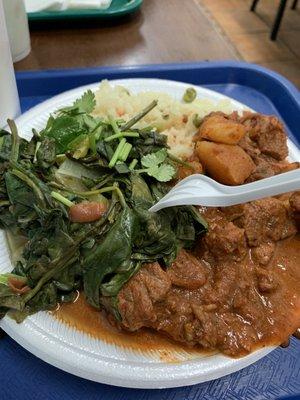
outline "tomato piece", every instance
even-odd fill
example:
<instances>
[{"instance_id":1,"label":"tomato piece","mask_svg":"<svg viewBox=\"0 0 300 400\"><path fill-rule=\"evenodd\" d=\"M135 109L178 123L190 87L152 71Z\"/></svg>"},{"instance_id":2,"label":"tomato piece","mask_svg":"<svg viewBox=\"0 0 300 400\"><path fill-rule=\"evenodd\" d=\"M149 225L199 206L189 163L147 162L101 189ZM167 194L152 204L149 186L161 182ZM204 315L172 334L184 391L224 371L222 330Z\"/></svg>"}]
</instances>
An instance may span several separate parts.
<instances>
[{"instance_id":1,"label":"tomato piece","mask_svg":"<svg viewBox=\"0 0 300 400\"><path fill-rule=\"evenodd\" d=\"M85 201L70 207L69 212L69 217L72 222L77 222L82 223L91 222L95 221L99 219L104 215L107 210L107 208L105 204L97 202L91 202Z\"/></svg>"}]
</instances>

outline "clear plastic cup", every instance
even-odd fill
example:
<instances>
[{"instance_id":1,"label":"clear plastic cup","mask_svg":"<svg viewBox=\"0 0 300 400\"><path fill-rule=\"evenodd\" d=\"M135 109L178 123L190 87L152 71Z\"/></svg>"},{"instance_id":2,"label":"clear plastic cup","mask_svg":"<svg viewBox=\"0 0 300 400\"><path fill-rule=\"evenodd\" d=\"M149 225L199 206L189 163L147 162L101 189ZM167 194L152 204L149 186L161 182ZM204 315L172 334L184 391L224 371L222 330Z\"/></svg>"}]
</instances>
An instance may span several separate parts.
<instances>
[{"instance_id":1,"label":"clear plastic cup","mask_svg":"<svg viewBox=\"0 0 300 400\"><path fill-rule=\"evenodd\" d=\"M4 11L2 1L0 0L0 128L4 127L8 118L12 119L20 114L20 106L14 71L8 36L6 27Z\"/></svg>"},{"instance_id":2,"label":"clear plastic cup","mask_svg":"<svg viewBox=\"0 0 300 400\"><path fill-rule=\"evenodd\" d=\"M30 42L30 37L28 24L28 20L23 0L2 0L3 2L4 11L6 22L7 29L10 45L13 62L17 62L24 58L29 54L31 49Z\"/></svg>"}]
</instances>

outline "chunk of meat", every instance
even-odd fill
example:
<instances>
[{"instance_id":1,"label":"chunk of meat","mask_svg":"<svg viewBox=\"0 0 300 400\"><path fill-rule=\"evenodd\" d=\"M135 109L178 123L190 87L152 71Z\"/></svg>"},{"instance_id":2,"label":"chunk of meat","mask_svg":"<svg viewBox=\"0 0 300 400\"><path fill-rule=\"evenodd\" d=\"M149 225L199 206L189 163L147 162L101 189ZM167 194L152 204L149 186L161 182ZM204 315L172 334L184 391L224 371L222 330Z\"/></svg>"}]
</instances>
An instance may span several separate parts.
<instances>
[{"instance_id":1,"label":"chunk of meat","mask_svg":"<svg viewBox=\"0 0 300 400\"><path fill-rule=\"evenodd\" d=\"M274 277L274 275L272 271L267 270L263 268L257 267L256 269L256 273L258 281L258 288L261 293L268 293L275 290L278 285L278 283Z\"/></svg>"},{"instance_id":2,"label":"chunk of meat","mask_svg":"<svg viewBox=\"0 0 300 400\"><path fill-rule=\"evenodd\" d=\"M246 129L247 133L252 141L256 142L261 153L268 155L278 160L283 160L288 156L287 137L283 125L277 117L253 113L246 112L240 120Z\"/></svg>"},{"instance_id":3,"label":"chunk of meat","mask_svg":"<svg viewBox=\"0 0 300 400\"><path fill-rule=\"evenodd\" d=\"M255 169L255 165L250 157L241 147L234 145L220 144L204 141L199 141L196 146L196 151L201 163L210 176L223 184L232 185L238 185L243 183Z\"/></svg>"},{"instance_id":4,"label":"chunk of meat","mask_svg":"<svg viewBox=\"0 0 300 400\"><path fill-rule=\"evenodd\" d=\"M256 339L256 332L250 324L246 325L242 319L237 318L237 316L230 312L225 311L217 313L213 313L205 311L202 306L193 305L193 310L196 318L193 323L194 327L201 326L193 330L197 332L196 340L205 348L220 348L226 354L234 354L237 349L245 354L251 352L251 342ZM232 327L234 327L234 333L232 328Z\"/></svg>"},{"instance_id":5,"label":"chunk of meat","mask_svg":"<svg viewBox=\"0 0 300 400\"><path fill-rule=\"evenodd\" d=\"M206 281L206 274L205 267L202 262L195 257L191 254L184 250L181 250L178 255L176 259L167 270L167 274L170 279L172 284L179 287L183 287L189 289L196 289L204 285Z\"/></svg>"},{"instance_id":6,"label":"chunk of meat","mask_svg":"<svg viewBox=\"0 0 300 400\"><path fill-rule=\"evenodd\" d=\"M181 180L193 174L201 174L203 173L203 169L202 165L199 160L195 157L193 157L190 159L185 160L190 164L191 168L188 167L183 165L180 165L177 171L177 179L180 180Z\"/></svg>"},{"instance_id":7,"label":"chunk of meat","mask_svg":"<svg viewBox=\"0 0 300 400\"><path fill-rule=\"evenodd\" d=\"M289 200L290 205L293 213L294 218L298 231L300 231L300 191L296 191L298 192L293 193Z\"/></svg>"},{"instance_id":8,"label":"chunk of meat","mask_svg":"<svg viewBox=\"0 0 300 400\"><path fill-rule=\"evenodd\" d=\"M154 303L163 300L171 286L171 282L166 272L165 273L158 263L153 263L151 264L145 264L138 273L125 284L118 295L119 309L124 327L133 331L154 322L157 318L153 305Z\"/></svg>"},{"instance_id":9,"label":"chunk of meat","mask_svg":"<svg viewBox=\"0 0 300 400\"><path fill-rule=\"evenodd\" d=\"M256 166L255 170L252 173L246 180L247 183L262 179L294 169L299 168L299 163L289 163L284 159L288 156L287 137L284 128L282 124L277 117L246 112L238 119L246 127L246 135L240 140L239 144L253 160Z\"/></svg>"},{"instance_id":10,"label":"chunk of meat","mask_svg":"<svg viewBox=\"0 0 300 400\"><path fill-rule=\"evenodd\" d=\"M275 249L275 243L273 242L267 242L265 243L261 243L259 246L252 249L252 255L255 261L257 261L259 264L266 265L269 263L274 253Z\"/></svg>"},{"instance_id":11,"label":"chunk of meat","mask_svg":"<svg viewBox=\"0 0 300 400\"><path fill-rule=\"evenodd\" d=\"M299 168L299 162L290 163L283 161L277 161L271 157L262 154L254 158L254 161L256 165L256 168L252 174L248 178L246 181L247 183L273 176L282 173L290 171Z\"/></svg>"},{"instance_id":12,"label":"chunk of meat","mask_svg":"<svg viewBox=\"0 0 300 400\"><path fill-rule=\"evenodd\" d=\"M258 156L257 156L253 159L256 165L255 169L247 179L246 182L247 183L253 182L262 179L273 176L280 172L279 168L278 167L278 162L274 162L274 159L270 157L264 155L260 155Z\"/></svg>"},{"instance_id":13,"label":"chunk of meat","mask_svg":"<svg viewBox=\"0 0 300 400\"><path fill-rule=\"evenodd\" d=\"M250 298L247 291L243 293L243 301L239 305L239 316L230 311L227 302L228 301L232 302L234 286L231 285L236 281L228 270L228 264L223 272L223 277L228 276L228 284L221 283L210 289L221 302L218 304L201 302L198 289L194 291L172 287L167 293L165 298L161 301L154 303L154 309L157 317L154 321L146 322L145 326L151 327L156 330L161 331L178 341L193 346L197 344L209 349L217 348L230 355L239 354L245 354L251 351L252 343L257 341L257 334L254 327L240 316L248 313L248 302L251 301L250 305L259 300L259 296L253 297L255 292L252 290ZM256 320L260 320L258 312ZM204 291L203 297L207 298ZM135 305L138 307L138 300ZM223 305L221 301L225 301Z\"/></svg>"},{"instance_id":14,"label":"chunk of meat","mask_svg":"<svg viewBox=\"0 0 300 400\"><path fill-rule=\"evenodd\" d=\"M203 239L203 242L208 250L209 254L212 255L214 259L219 261L230 260L241 260L246 254L246 242L244 233L244 229L239 228L231 222L225 222L223 219L218 221L209 223L209 230Z\"/></svg>"},{"instance_id":15,"label":"chunk of meat","mask_svg":"<svg viewBox=\"0 0 300 400\"><path fill-rule=\"evenodd\" d=\"M161 331L178 341L187 343L189 345L194 345L196 342L195 338L197 334L194 326L190 326L190 340L187 340L186 330L185 326L194 320L192 307L189 299L182 295L181 289L172 288L168 293L165 301L156 304L156 312L158 316L157 320L151 327L159 331Z\"/></svg>"},{"instance_id":16,"label":"chunk of meat","mask_svg":"<svg viewBox=\"0 0 300 400\"><path fill-rule=\"evenodd\" d=\"M241 221L244 228L247 239L250 246L258 246L262 243L272 241L277 241L288 237L296 233L295 223L290 212L286 207L283 202L274 198L269 198L265 199L259 200L245 204L244 209L244 215Z\"/></svg>"},{"instance_id":17,"label":"chunk of meat","mask_svg":"<svg viewBox=\"0 0 300 400\"><path fill-rule=\"evenodd\" d=\"M240 123L229 118L225 115L214 114L205 118L201 125L199 129L199 134L200 138L219 143L236 145L242 138L245 134L246 130L244 126Z\"/></svg>"},{"instance_id":18,"label":"chunk of meat","mask_svg":"<svg viewBox=\"0 0 300 400\"><path fill-rule=\"evenodd\" d=\"M291 207L293 212L300 213L300 191L298 191L293 193L289 200L290 204Z\"/></svg>"},{"instance_id":19,"label":"chunk of meat","mask_svg":"<svg viewBox=\"0 0 300 400\"><path fill-rule=\"evenodd\" d=\"M155 323L157 316L154 311L154 307L155 303L162 301L165 297L172 284L175 286L193 289L203 286L206 280L206 275L204 265L191 254L182 249L178 255L176 261L172 263L166 272L162 269L158 263L149 264L145 264L137 274L123 287L118 296L119 308L122 318L122 323L127 329L134 330L138 329L143 326Z\"/></svg>"},{"instance_id":20,"label":"chunk of meat","mask_svg":"<svg viewBox=\"0 0 300 400\"><path fill-rule=\"evenodd\" d=\"M200 263L200 270L206 268L206 279L200 287L185 286L185 279L194 280L193 270L198 271L198 266L194 256L190 256L189 252L184 251L179 254L179 259L169 267L181 278L178 286L171 272L163 270L157 263L145 265L121 290L119 294L119 308L122 319L122 326L129 330L134 331L143 326L162 332L172 338L189 346L199 345L204 348L211 349L217 349L228 355L234 356L247 354L254 349L260 343L273 343L273 337L278 338L280 344L289 333L294 332L299 318L299 307L292 308L291 299L295 299L295 292L289 292L285 286L281 284L280 275L276 274L278 270L278 262L282 263L280 254L275 253L274 257L268 267L259 266L254 261L252 257L248 256L237 262L231 258L226 259L222 258L218 261ZM208 211L210 222L214 219L221 222L224 218L223 212L216 210ZM292 279L291 284L294 288L298 287L298 276L290 277L285 272L282 276ZM192 267L187 272L188 266L183 257L188 258ZM291 260L296 256L297 250L293 249L291 253ZM227 221L231 229L233 223ZM289 241L284 241L289 249ZM180 285L182 276L184 285Z\"/></svg>"},{"instance_id":21,"label":"chunk of meat","mask_svg":"<svg viewBox=\"0 0 300 400\"><path fill-rule=\"evenodd\" d=\"M91 202L85 201L74 205L70 207L69 212L69 217L72 222L84 223L91 222L95 221L99 219L104 215L107 210L107 208L106 204L98 202L93 201Z\"/></svg>"},{"instance_id":22,"label":"chunk of meat","mask_svg":"<svg viewBox=\"0 0 300 400\"><path fill-rule=\"evenodd\" d=\"M283 162L279 164L279 168L280 172L278 173L282 173L294 170L300 168L300 162L295 162L291 163L287 162ZM300 174L300 171L299 172Z\"/></svg>"},{"instance_id":23,"label":"chunk of meat","mask_svg":"<svg viewBox=\"0 0 300 400\"><path fill-rule=\"evenodd\" d=\"M243 148L246 152L253 160L255 163L257 158L261 153L260 149L258 148L258 144L252 140L251 139L249 136L248 132L239 142L238 145Z\"/></svg>"},{"instance_id":24,"label":"chunk of meat","mask_svg":"<svg viewBox=\"0 0 300 400\"><path fill-rule=\"evenodd\" d=\"M237 205L226 207L221 207L220 210L221 210L223 215L225 216L228 221L234 221L244 215L244 204L239 204Z\"/></svg>"}]
</instances>

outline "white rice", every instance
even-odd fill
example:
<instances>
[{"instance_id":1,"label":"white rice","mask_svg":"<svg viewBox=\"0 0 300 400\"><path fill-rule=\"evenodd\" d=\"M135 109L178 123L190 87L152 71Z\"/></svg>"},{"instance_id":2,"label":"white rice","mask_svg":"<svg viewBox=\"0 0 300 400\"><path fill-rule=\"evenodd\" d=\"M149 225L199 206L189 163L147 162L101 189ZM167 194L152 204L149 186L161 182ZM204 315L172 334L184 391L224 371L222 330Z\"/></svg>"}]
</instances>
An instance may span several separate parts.
<instances>
[{"instance_id":1,"label":"white rice","mask_svg":"<svg viewBox=\"0 0 300 400\"><path fill-rule=\"evenodd\" d=\"M182 157L188 157L192 154L194 146L192 139L197 130L193 123L193 119L196 113L201 118L213 111L221 111L228 113L233 111L231 104L229 100L224 100L217 102L213 102L207 99L196 99L191 103L186 103L176 100L166 93L156 92L141 92L137 94L130 94L126 88L121 86L111 86L109 82L105 80L100 83L99 89L95 92L96 100L96 106L93 114L104 118L110 115L115 118L121 118L126 121L135 115L154 100L158 100L158 105L141 120L136 126L139 127L153 126L160 132L168 136L168 143L174 155Z\"/></svg>"}]
</instances>

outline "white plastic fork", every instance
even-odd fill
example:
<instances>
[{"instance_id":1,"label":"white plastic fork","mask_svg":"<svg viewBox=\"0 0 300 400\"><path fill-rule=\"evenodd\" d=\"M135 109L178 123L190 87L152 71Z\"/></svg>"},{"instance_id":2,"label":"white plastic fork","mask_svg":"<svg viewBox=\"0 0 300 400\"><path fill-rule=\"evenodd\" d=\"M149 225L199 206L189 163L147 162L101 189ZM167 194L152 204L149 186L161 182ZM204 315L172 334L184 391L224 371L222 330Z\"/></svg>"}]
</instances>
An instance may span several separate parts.
<instances>
[{"instance_id":1,"label":"white plastic fork","mask_svg":"<svg viewBox=\"0 0 300 400\"><path fill-rule=\"evenodd\" d=\"M229 186L221 184L210 178L204 175L196 174L190 176L184 179L174 186L167 195L163 197L160 201L150 208L149 211L156 212L164 208L173 206L186 205L212 206L216 207L236 205L263 198L273 196L300 189L300 169L291 171L257 181L252 183L236 186Z\"/></svg>"}]
</instances>

